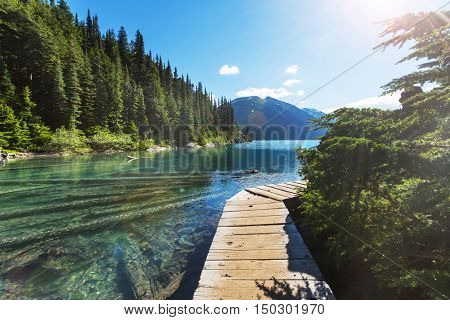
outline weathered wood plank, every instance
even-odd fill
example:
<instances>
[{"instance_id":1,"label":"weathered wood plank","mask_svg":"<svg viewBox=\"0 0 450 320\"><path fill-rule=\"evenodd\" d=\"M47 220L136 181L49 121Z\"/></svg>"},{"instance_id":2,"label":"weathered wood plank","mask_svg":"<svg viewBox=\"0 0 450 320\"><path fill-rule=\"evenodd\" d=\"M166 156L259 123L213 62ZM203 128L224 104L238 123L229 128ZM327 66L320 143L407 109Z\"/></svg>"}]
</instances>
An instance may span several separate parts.
<instances>
[{"instance_id":1,"label":"weathered wood plank","mask_svg":"<svg viewBox=\"0 0 450 320\"><path fill-rule=\"evenodd\" d=\"M239 200L227 201L226 204L228 206L243 206L247 205L264 204L272 204L279 203L279 201L277 200L256 196L258 197L252 198L254 199Z\"/></svg>"},{"instance_id":2,"label":"weathered wood plank","mask_svg":"<svg viewBox=\"0 0 450 320\"><path fill-rule=\"evenodd\" d=\"M263 234L283 234L298 233L298 232L294 224L287 224L285 225L276 225L256 226L234 227L221 227L217 228L216 235L240 235Z\"/></svg>"},{"instance_id":3,"label":"weathered wood plank","mask_svg":"<svg viewBox=\"0 0 450 320\"><path fill-rule=\"evenodd\" d=\"M257 188L261 190L276 194L289 199L295 197L296 195L295 193L283 191L272 187L264 186L258 186Z\"/></svg>"},{"instance_id":4,"label":"weathered wood plank","mask_svg":"<svg viewBox=\"0 0 450 320\"><path fill-rule=\"evenodd\" d=\"M258 195L276 200L281 201L282 201L288 198L287 197L278 195L273 193L269 192L256 188L247 188L246 190L257 195Z\"/></svg>"},{"instance_id":5,"label":"weathered wood plank","mask_svg":"<svg viewBox=\"0 0 450 320\"><path fill-rule=\"evenodd\" d=\"M302 250L305 246L305 242L301 239L292 237L283 238L280 237L275 243L265 242L261 242L268 239L262 235L262 237L249 237L249 239L243 239L241 236L241 239L224 239L227 241L224 241L223 237L218 240L213 241L210 249L237 250L267 249L277 249L282 249L286 250L288 246L289 247L297 247Z\"/></svg>"},{"instance_id":6,"label":"weathered wood plank","mask_svg":"<svg viewBox=\"0 0 450 320\"><path fill-rule=\"evenodd\" d=\"M275 249L267 249L235 250L229 250L225 249L221 250L210 249L207 260L268 260L295 259L313 259L309 251L304 245L304 248L295 249L291 248Z\"/></svg>"},{"instance_id":7,"label":"weathered wood plank","mask_svg":"<svg viewBox=\"0 0 450 320\"><path fill-rule=\"evenodd\" d=\"M259 281L249 280L228 280L209 285L200 285L195 294L193 299L240 299L251 300L260 299L264 300L269 299L334 299L334 295L325 281L307 280L281 280L276 282L272 280Z\"/></svg>"},{"instance_id":8,"label":"weathered wood plank","mask_svg":"<svg viewBox=\"0 0 450 320\"><path fill-rule=\"evenodd\" d=\"M261 210L282 209L286 209L285 205L281 202L276 202L274 203L257 204L241 205L229 205L227 204L224 208L224 212L233 211L242 211L257 210Z\"/></svg>"},{"instance_id":9,"label":"weathered wood plank","mask_svg":"<svg viewBox=\"0 0 450 320\"><path fill-rule=\"evenodd\" d=\"M272 225L279 224L292 223L290 216L271 216L267 217L257 217L259 218L251 217L242 217L225 219L221 219L218 226L221 227L240 226L244 226L267 225Z\"/></svg>"},{"instance_id":10,"label":"weathered wood plank","mask_svg":"<svg viewBox=\"0 0 450 320\"><path fill-rule=\"evenodd\" d=\"M227 200L230 201L236 201L246 199L250 199L254 197L254 195L244 190L241 191L229 199Z\"/></svg>"},{"instance_id":11,"label":"weathered wood plank","mask_svg":"<svg viewBox=\"0 0 450 320\"><path fill-rule=\"evenodd\" d=\"M282 185L278 185L270 184L266 186L283 191L296 195L297 193L297 189L295 188L290 188Z\"/></svg>"},{"instance_id":12,"label":"weathered wood plank","mask_svg":"<svg viewBox=\"0 0 450 320\"><path fill-rule=\"evenodd\" d=\"M275 270L273 269L286 270L299 271L313 274L317 277L321 277L318 267L313 259L305 259L297 260L293 259L291 260L250 260L238 261L234 260L224 261L206 261L204 266L204 270Z\"/></svg>"},{"instance_id":13,"label":"weathered wood plank","mask_svg":"<svg viewBox=\"0 0 450 320\"><path fill-rule=\"evenodd\" d=\"M247 217L249 218L254 217L258 217L279 216L287 216L290 212L286 209L272 209L270 210L264 210L242 211L232 211L224 212L222 215L221 219L225 219L241 217Z\"/></svg>"},{"instance_id":14,"label":"weathered wood plank","mask_svg":"<svg viewBox=\"0 0 450 320\"><path fill-rule=\"evenodd\" d=\"M273 269L257 270L230 270L226 269L222 270L204 270L201 276L200 283L210 283L215 281L232 280L271 280L274 278L280 280L322 280L322 278L319 278L315 275L307 272L293 271L286 269L281 269L277 267Z\"/></svg>"},{"instance_id":15,"label":"weathered wood plank","mask_svg":"<svg viewBox=\"0 0 450 320\"><path fill-rule=\"evenodd\" d=\"M303 243L303 239L299 233L270 233L268 234L258 234L236 235L223 235L217 234L214 238L212 243L219 243L226 244L230 243L230 245L236 243L262 243L269 246L271 245L286 244L298 241Z\"/></svg>"},{"instance_id":16,"label":"weathered wood plank","mask_svg":"<svg viewBox=\"0 0 450 320\"><path fill-rule=\"evenodd\" d=\"M306 188L306 185L304 184L293 182L286 182L285 184L293 186L299 188Z\"/></svg>"},{"instance_id":17,"label":"weathered wood plank","mask_svg":"<svg viewBox=\"0 0 450 320\"><path fill-rule=\"evenodd\" d=\"M288 189L292 190L290 191L298 192L299 188L298 186L295 186L287 184L280 184L276 186L282 187Z\"/></svg>"}]
</instances>

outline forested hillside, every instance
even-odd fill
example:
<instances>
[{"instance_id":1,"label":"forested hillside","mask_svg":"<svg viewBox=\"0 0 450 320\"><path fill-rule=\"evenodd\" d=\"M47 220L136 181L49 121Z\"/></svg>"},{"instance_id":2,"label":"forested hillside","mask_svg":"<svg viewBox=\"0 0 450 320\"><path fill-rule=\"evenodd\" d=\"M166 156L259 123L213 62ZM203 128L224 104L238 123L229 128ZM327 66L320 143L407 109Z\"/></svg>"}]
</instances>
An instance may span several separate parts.
<instances>
[{"instance_id":1,"label":"forested hillside","mask_svg":"<svg viewBox=\"0 0 450 320\"><path fill-rule=\"evenodd\" d=\"M300 196L303 201L301 223L319 253L319 263L322 267L327 265L332 287L338 298L377 298L381 299L398 298L431 298L448 299L450 292L449 250L450 246L449 222L450 176L450 133L449 129L450 111L450 70L449 47L450 11L442 12L411 14L388 21L384 36L391 36L378 47L383 49L393 46L412 45L410 54L400 61L419 60L418 70L393 80L384 87L386 95L400 90L402 109L391 111L344 108L324 116L318 120L318 126L328 130L317 148L300 150L301 172L309 182L307 191Z\"/></svg>"},{"instance_id":2,"label":"forested hillside","mask_svg":"<svg viewBox=\"0 0 450 320\"><path fill-rule=\"evenodd\" d=\"M107 30L103 35L100 30L97 16L88 12L85 19L72 14L65 1L23 0L0 0L0 148L21 150L48 151L74 150L86 147L116 148L125 149L138 146L142 148L154 142L183 145L191 141L202 143L209 140L231 140L239 134L233 120L233 114L230 102L223 98L217 102L200 82L194 85L188 75L182 75L160 56L146 48L142 34L137 30L131 42L124 27L117 31Z\"/></svg>"}]
</instances>

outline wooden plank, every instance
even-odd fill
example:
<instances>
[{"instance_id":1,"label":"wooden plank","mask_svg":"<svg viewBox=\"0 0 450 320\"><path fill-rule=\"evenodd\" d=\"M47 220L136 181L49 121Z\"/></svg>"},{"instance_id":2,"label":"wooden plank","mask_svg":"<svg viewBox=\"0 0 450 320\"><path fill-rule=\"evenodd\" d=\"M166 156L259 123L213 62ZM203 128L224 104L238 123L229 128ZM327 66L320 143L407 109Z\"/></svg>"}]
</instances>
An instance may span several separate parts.
<instances>
[{"instance_id":1,"label":"wooden plank","mask_svg":"<svg viewBox=\"0 0 450 320\"><path fill-rule=\"evenodd\" d=\"M281 249L263 249L257 250L253 249L249 250L226 250L228 249L220 250L210 249L207 260L222 260L220 261L229 260L270 260L293 259L313 259L309 251L304 245L304 248L294 249L289 247Z\"/></svg>"},{"instance_id":2,"label":"wooden plank","mask_svg":"<svg viewBox=\"0 0 450 320\"><path fill-rule=\"evenodd\" d=\"M313 274L317 277L322 277L322 276L314 260L310 259L306 259L296 260L250 260L238 261L234 260L224 261L206 261L204 266L204 270L274 270L274 269L299 271Z\"/></svg>"},{"instance_id":3,"label":"wooden plank","mask_svg":"<svg viewBox=\"0 0 450 320\"><path fill-rule=\"evenodd\" d=\"M241 217L257 217L278 216L287 216L290 212L286 209L272 209L270 210L264 210L242 211L228 211L223 213L221 219L225 219Z\"/></svg>"},{"instance_id":4,"label":"wooden plank","mask_svg":"<svg viewBox=\"0 0 450 320\"><path fill-rule=\"evenodd\" d=\"M286 209L285 205L281 202L276 202L274 203L258 204L238 205L225 205L224 210L224 212L235 211L244 211L263 210L282 209Z\"/></svg>"},{"instance_id":5,"label":"wooden plank","mask_svg":"<svg viewBox=\"0 0 450 320\"><path fill-rule=\"evenodd\" d=\"M293 186L299 188L306 188L306 185L304 184L302 184L294 182L286 182L285 184Z\"/></svg>"},{"instance_id":6,"label":"wooden plank","mask_svg":"<svg viewBox=\"0 0 450 320\"><path fill-rule=\"evenodd\" d=\"M265 197L280 201L287 199L287 197L282 196L269 192L256 188L247 188L246 191Z\"/></svg>"},{"instance_id":7,"label":"wooden plank","mask_svg":"<svg viewBox=\"0 0 450 320\"><path fill-rule=\"evenodd\" d=\"M284 183L286 184L282 184L276 185L287 189L293 190L292 191L296 192L300 189L298 188L300 187L291 185Z\"/></svg>"},{"instance_id":8,"label":"wooden plank","mask_svg":"<svg viewBox=\"0 0 450 320\"><path fill-rule=\"evenodd\" d=\"M261 190L276 194L287 198L289 199L290 198L296 197L296 195L295 193L283 191L272 187L264 186L258 186L257 188Z\"/></svg>"},{"instance_id":9,"label":"wooden plank","mask_svg":"<svg viewBox=\"0 0 450 320\"><path fill-rule=\"evenodd\" d=\"M277 282L270 280L261 281L247 280L229 280L210 285L200 285L195 294L193 299L233 299L254 300L259 299L263 300L274 299L329 299L333 300L334 296L331 290L325 281L307 280L281 280Z\"/></svg>"},{"instance_id":10,"label":"wooden plank","mask_svg":"<svg viewBox=\"0 0 450 320\"><path fill-rule=\"evenodd\" d=\"M268 269L264 270L204 270L201 275L200 284L206 283L212 283L215 281L239 280L251 280L258 281L271 280L274 278L278 280L322 280L309 273L305 273L286 270L272 269L273 270Z\"/></svg>"},{"instance_id":11,"label":"wooden plank","mask_svg":"<svg viewBox=\"0 0 450 320\"><path fill-rule=\"evenodd\" d=\"M287 216L269 216L267 217L257 217L259 218L251 217L243 217L224 219L219 220L219 227L242 226L272 225L279 224L292 223L291 217Z\"/></svg>"},{"instance_id":12,"label":"wooden plank","mask_svg":"<svg viewBox=\"0 0 450 320\"><path fill-rule=\"evenodd\" d=\"M255 195L255 197L251 199L241 200L226 201L226 205L231 206L229 205L236 206L252 205L257 204L271 204L280 203L278 202L280 201L276 200Z\"/></svg>"},{"instance_id":13,"label":"wooden plank","mask_svg":"<svg viewBox=\"0 0 450 320\"><path fill-rule=\"evenodd\" d=\"M313 274L307 272L293 271L286 269L282 269L277 266L273 269L258 270L204 270L201 276L200 283L210 283L215 281L228 280L270 280L274 278L280 280L323 280L320 278L318 278Z\"/></svg>"},{"instance_id":14,"label":"wooden plank","mask_svg":"<svg viewBox=\"0 0 450 320\"><path fill-rule=\"evenodd\" d=\"M303 241L303 239L299 233L288 233L290 234L282 233L268 234L258 234L236 235L230 235L216 234L213 240L213 244L216 243L232 243L263 243L269 246L272 245L284 244L288 244L290 240L292 242L299 241Z\"/></svg>"},{"instance_id":15,"label":"wooden plank","mask_svg":"<svg viewBox=\"0 0 450 320\"><path fill-rule=\"evenodd\" d=\"M229 199L227 200L230 201L235 201L240 200L253 198L254 196L254 195L244 190L241 191Z\"/></svg>"},{"instance_id":16,"label":"wooden plank","mask_svg":"<svg viewBox=\"0 0 450 320\"><path fill-rule=\"evenodd\" d=\"M294 247L300 250L306 249L304 241L298 240L300 241L288 241L288 243L273 244L260 242L244 241L240 242L234 241L236 242L230 241L226 242L220 241L213 241L210 250L233 250L237 251L260 250L284 250L286 251L288 247Z\"/></svg>"},{"instance_id":17,"label":"wooden plank","mask_svg":"<svg viewBox=\"0 0 450 320\"><path fill-rule=\"evenodd\" d=\"M285 185L278 185L270 184L266 186L273 188L290 193L297 195L297 189L293 188L289 188L284 186Z\"/></svg>"},{"instance_id":18,"label":"wooden plank","mask_svg":"<svg viewBox=\"0 0 450 320\"><path fill-rule=\"evenodd\" d=\"M275 234L279 233L283 234L298 233L298 232L294 224L287 224L285 225L276 225L256 226L234 227L219 227L216 232L216 235L239 235L260 234Z\"/></svg>"}]
</instances>

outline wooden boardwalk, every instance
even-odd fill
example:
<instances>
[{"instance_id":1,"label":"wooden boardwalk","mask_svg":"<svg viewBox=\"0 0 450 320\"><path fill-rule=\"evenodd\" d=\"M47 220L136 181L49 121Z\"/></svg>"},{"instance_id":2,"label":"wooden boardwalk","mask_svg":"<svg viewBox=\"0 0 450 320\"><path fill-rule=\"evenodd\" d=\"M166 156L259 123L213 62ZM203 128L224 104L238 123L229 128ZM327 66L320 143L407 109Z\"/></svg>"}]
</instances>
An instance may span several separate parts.
<instances>
[{"instance_id":1,"label":"wooden boardwalk","mask_svg":"<svg viewBox=\"0 0 450 320\"><path fill-rule=\"evenodd\" d=\"M288 211L283 201L294 198L299 190L307 186L303 180L274 185L268 185L245 189L227 201L201 275L198 287L193 299L334 299L334 295L325 281L303 240L292 221Z\"/></svg>"}]
</instances>

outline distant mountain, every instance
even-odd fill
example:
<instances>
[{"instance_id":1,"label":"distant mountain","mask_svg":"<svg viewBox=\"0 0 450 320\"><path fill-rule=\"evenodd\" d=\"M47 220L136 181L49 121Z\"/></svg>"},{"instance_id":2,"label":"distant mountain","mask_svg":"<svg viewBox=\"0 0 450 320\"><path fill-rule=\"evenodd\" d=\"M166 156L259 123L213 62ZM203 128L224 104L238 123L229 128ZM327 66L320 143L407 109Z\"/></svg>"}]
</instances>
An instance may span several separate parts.
<instances>
[{"instance_id":1,"label":"distant mountain","mask_svg":"<svg viewBox=\"0 0 450 320\"><path fill-rule=\"evenodd\" d=\"M246 131L253 139L260 140L294 140L315 139L324 134L324 130L315 131L311 131L311 124L309 120L324 115L321 111L310 108L301 109L291 104L269 97L262 99L256 96L239 98L232 101L232 106L234 110L234 118L238 125Z\"/></svg>"},{"instance_id":2,"label":"distant mountain","mask_svg":"<svg viewBox=\"0 0 450 320\"><path fill-rule=\"evenodd\" d=\"M301 110L302 110L309 114L313 117L315 118L319 118L326 114L325 113L319 110L312 108L301 108Z\"/></svg>"}]
</instances>

